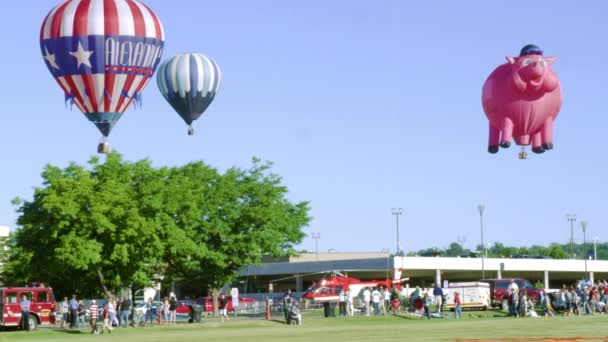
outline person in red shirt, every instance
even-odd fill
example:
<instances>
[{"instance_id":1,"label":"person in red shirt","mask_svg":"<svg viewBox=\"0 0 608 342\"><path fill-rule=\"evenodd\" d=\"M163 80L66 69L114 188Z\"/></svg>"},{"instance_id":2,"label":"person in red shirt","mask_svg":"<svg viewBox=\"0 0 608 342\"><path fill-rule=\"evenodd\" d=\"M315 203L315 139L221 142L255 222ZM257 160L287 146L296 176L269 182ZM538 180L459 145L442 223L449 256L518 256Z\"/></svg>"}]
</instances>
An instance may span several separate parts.
<instances>
[{"instance_id":1,"label":"person in red shirt","mask_svg":"<svg viewBox=\"0 0 608 342\"><path fill-rule=\"evenodd\" d=\"M460 319L461 317L461 309L462 303L460 297L459 292L455 291L454 294L454 306L455 304L454 316L456 319Z\"/></svg>"},{"instance_id":2,"label":"person in red shirt","mask_svg":"<svg viewBox=\"0 0 608 342\"><path fill-rule=\"evenodd\" d=\"M111 333L113 329L111 325L110 316L110 314L107 303L106 305L105 303L103 306L103 320L102 333L101 331L102 335L106 329L109 332L107 333Z\"/></svg>"},{"instance_id":3,"label":"person in red shirt","mask_svg":"<svg viewBox=\"0 0 608 342\"><path fill-rule=\"evenodd\" d=\"M92 331L90 332L93 334L98 334L97 325L98 311L98 307L95 300L92 300L89 308L90 318L90 323Z\"/></svg>"}]
</instances>

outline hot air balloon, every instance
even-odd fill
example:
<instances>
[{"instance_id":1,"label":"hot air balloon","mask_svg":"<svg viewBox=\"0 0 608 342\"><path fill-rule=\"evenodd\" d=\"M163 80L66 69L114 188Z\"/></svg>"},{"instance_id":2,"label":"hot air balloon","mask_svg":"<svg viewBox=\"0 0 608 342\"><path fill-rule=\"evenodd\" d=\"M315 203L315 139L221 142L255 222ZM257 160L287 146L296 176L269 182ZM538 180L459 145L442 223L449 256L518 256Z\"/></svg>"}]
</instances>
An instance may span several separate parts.
<instances>
[{"instance_id":1,"label":"hot air balloon","mask_svg":"<svg viewBox=\"0 0 608 342\"><path fill-rule=\"evenodd\" d=\"M43 23L40 34L40 46L47 67L64 92L66 101L76 105L88 119L95 124L103 136L98 149L100 153L109 153L109 144L107 138L114 126L131 103L141 104L141 94L160 62L164 43L164 32L161 22L153 11L139 0L67 0L50 11Z\"/></svg>"},{"instance_id":2,"label":"hot air balloon","mask_svg":"<svg viewBox=\"0 0 608 342\"><path fill-rule=\"evenodd\" d=\"M520 147L532 144L532 152L541 153L553 149L553 122L560 111L562 100L562 94L559 79L552 69L552 65L556 59L555 57L544 57L542 51L538 46L530 44L522 48L519 57L506 57L507 63L501 65L493 71L484 84L482 94L482 100L483 108L489 121L489 139L488 152L493 153L498 152L499 147L508 148L513 138ZM522 147L519 159L525 159L527 155Z\"/></svg>"},{"instance_id":3,"label":"hot air balloon","mask_svg":"<svg viewBox=\"0 0 608 342\"><path fill-rule=\"evenodd\" d=\"M217 64L211 59L205 55L194 53L188 53L184 54L180 54L170 58L162 63L157 74L157 83L161 93L169 103L188 125L188 134L193 136L194 130L191 125L193 121L198 119L207 108L213 100L219 88L221 80L221 73Z\"/></svg>"}]
</instances>

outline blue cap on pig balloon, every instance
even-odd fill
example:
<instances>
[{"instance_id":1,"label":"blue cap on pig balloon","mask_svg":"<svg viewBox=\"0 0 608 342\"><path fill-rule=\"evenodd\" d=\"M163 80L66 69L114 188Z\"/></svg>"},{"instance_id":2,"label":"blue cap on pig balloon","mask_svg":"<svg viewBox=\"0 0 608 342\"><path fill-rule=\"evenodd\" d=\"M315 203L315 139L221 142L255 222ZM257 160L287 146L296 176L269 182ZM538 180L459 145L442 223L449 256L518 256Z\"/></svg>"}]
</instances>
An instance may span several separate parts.
<instances>
[{"instance_id":1,"label":"blue cap on pig balloon","mask_svg":"<svg viewBox=\"0 0 608 342\"><path fill-rule=\"evenodd\" d=\"M519 56L529 55L534 54L539 55L543 55L543 51L536 45L532 44L528 44L522 48Z\"/></svg>"}]
</instances>

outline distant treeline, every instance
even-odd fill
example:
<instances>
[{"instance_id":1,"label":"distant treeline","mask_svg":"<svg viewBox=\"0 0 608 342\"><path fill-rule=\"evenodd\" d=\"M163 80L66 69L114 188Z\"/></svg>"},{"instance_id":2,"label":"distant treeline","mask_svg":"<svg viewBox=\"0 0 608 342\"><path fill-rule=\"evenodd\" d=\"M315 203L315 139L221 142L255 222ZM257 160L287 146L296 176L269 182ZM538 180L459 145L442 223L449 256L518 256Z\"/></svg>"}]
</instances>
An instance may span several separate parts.
<instances>
[{"instance_id":1,"label":"distant treeline","mask_svg":"<svg viewBox=\"0 0 608 342\"><path fill-rule=\"evenodd\" d=\"M570 258L570 244L563 244L553 243L548 246L533 245L529 247L525 246L521 247L506 246L499 242L496 242L487 249L487 256L492 257L515 258L543 258L566 259ZM482 249L481 245L477 245L475 250L464 248L457 242L453 242L446 248L433 247L419 250L416 252L409 252L407 256L436 256L459 257L473 257L480 256ZM579 259L586 257L591 259L595 259L594 245L593 240L584 244L573 244L573 250L574 258ZM597 260L608 260L608 243L597 243Z\"/></svg>"}]
</instances>

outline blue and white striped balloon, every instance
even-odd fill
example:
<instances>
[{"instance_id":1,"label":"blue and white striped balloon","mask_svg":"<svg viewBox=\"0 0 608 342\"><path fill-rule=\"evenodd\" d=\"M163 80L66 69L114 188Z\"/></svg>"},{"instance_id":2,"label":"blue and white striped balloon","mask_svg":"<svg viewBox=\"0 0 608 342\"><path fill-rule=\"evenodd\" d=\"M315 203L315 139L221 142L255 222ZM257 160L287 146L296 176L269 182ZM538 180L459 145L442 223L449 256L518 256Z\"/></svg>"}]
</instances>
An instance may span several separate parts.
<instances>
[{"instance_id":1,"label":"blue and white striped balloon","mask_svg":"<svg viewBox=\"0 0 608 342\"><path fill-rule=\"evenodd\" d=\"M157 72L157 83L160 90L165 98L189 126L188 134L192 135L194 131L191 126L192 122L198 119L207 108L213 100L220 85L221 79L221 73L217 64L211 59L205 55L194 53L187 53L174 56L162 63Z\"/></svg>"}]
</instances>

